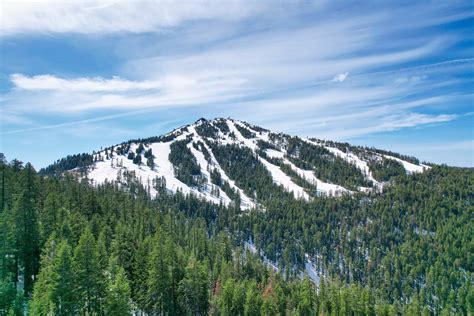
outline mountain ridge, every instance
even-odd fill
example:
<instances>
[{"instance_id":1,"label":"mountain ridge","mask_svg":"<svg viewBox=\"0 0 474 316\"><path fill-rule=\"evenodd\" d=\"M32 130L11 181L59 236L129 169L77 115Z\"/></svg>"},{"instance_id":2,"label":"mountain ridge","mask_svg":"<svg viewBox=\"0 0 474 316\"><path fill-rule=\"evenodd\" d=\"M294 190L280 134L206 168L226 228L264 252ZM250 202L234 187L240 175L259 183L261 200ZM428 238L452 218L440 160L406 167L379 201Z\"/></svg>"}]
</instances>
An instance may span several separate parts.
<instances>
[{"instance_id":1,"label":"mountain ridge","mask_svg":"<svg viewBox=\"0 0 474 316\"><path fill-rule=\"evenodd\" d=\"M288 193L293 194L294 198L308 200L320 195L337 196L359 192L380 191L386 183L398 175L422 172L430 168L413 157L403 156L392 152L313 138L302 138L272 131L246 122L228 118L217 118L210 120L199 118L195 123L181 126L163 135L140 139L135 139L105 148L91 154L84 154L69 156L41 170L43 174L57 174L63 172L77 173L82 177L88 178L93 184L100 184L106 181L120 181L126 171L134 173L144 185L149 185L152 196L157 194L157 186L164 186L168 191L194 195L208 201L228 205L238 203L242 209L254 208L262 199L242 175L238 168L256 168L264 178L283 188ZM233 154L243 159L234 161Z\"/></svg>"}]
</instances>

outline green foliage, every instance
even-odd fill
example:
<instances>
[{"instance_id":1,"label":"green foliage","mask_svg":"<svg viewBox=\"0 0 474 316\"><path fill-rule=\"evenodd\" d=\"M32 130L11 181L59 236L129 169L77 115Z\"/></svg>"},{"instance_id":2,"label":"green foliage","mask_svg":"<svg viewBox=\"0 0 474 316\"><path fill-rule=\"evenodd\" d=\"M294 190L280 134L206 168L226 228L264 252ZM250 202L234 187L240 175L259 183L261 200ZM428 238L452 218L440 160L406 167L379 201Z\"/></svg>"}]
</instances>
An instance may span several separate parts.
<instances>
[{"instance_id":1,"label":"green foliage","mask_svg":"<svg viewBox=\"0 0 474 316\"><path fill-rule=\"evenodd\" d=\"M24 314L23 307L25 300L24 295L21 291L17 291L13 282L9 282L5 280L0 280L0 315L16 315L20 316Z\"/></svg>"},{"instance_id":2,"label":"green foliage","mask_svg":"<svg viewBox=\"0 0 474 316\"><path fill-rule=\"evenodd\" d=\"M136 154L139 155L141 155L144 150L144 147L142 143L140 143L136 150Z\"/></svg>"},{"instance_id":3,"label":"green foliage","mask_svg":"<svg viewBox=\"0 0 474 316\"><path fill-rule=\"evenodd\" d=\"M45 168L41 169L40 172L41 175L49 175L47 176L59 175L66 171L71 170L77 168L83 173L87 168L89 166L93 164L93 155L86 153L70 155L66 157L59 160Z\"/></svg>"},{"instance_id":4,"label":"green foliage","mask_svg":"<svg viewBox=\"0 0 474 316\"><path fill-rule=\"evenodd\" d=\"M144 154L144 157L147 158L153 158L153 155L151 147L150 149L146 150Z\"/></svg>"},{"instance_id":5,"label":"green foliage","mask_svg":"<svg viewBox=\"0 0 474 316\"><path fill-rule=\"evenodd\" d=\"M196 131L200 136L215 139L217 138L219 130L212 123L208 121L202 121L201 124L200 124L195 127Z\"/></svg>"},{"instance_id":6,"label":"green foliage","mask_svg":"<svg viewBox=\"0 0 474 316\"><path fill-rule=\"evenodd\" d=\"M38 213L37 205L38 201L38 181L36 173L31 164L26 164L20 175L18 186L19 193L15 196L13 206L13 212L16 235L14 236L18 253L17 259L23 267L24 285L24 291L28 293L32 291L34 275L38 274L39 266L39 262L38 258L40 253L39 243L38 221L37 217ZM22 273L19 271L15 271L15 274Z\"/></svg>"},{"instance_id":7,"label":"green foliage","mask_svg":"<svg viewBox=\"0 0 474 316\"><path fill-rule=\"evenodd\" d=\"M100 268L98 253L95 240L89 228L86 228L79 240L74 252L74 256L73 265L75 273L75 286L74 290L76 297L77 306L80 313L100 313L102 309L102 298L104 297L105 287L103 273Z\"/></svg>"},{"instance_id":8,"label":"green foliage","mask_svg":"<svg viewBox=\"0 0 474 316\"><path fill-rule=\"evenodd\" d=\"M472 171L454 168L436 167L422 174L415 174L408 177L398 177L397 181L385 187L383 194L344 196L338 199L330 198L315 199L309 203L282 200L267 204L265 213L252 213L250 220L242 220L243 231L252 231L250 237L267 256L273 260L302 266L305 252L332 277L341 278L344 282L369 285L379 291L381 299L390 302L399 302L417 295L421 306L430 306L439 311L447 304L451 306L467 306L465 302L473 276L473 261L469 247L473 241L473 203L474 175Z\"/></svg>"},{"instance_id":9,"label":"green foliage","mask_svg":"<svg viewBox=\"0 0 474 316\"><path fill-rule=\"evenodd\" d=\"M382 158L381 160L371 160L368 165L371 171L374 178L378 181L388 181L395 177L399 176L403 176L406 174L405 169L401 163L395 160L386 158Z\"/></svg>"},{"instance_id":10,"label":"green foliage","mask_svg":"<svg viewBox=\"0 0 474 316\"><path fill-rule=\"evenodd\" d=\"M256 136L256 134L248 129L249 128L244 127L239 124L235 124L235 126L242 136L248 139L255 138Z\"/></svg>"},{"instance_id":11,"label":"green foliage","mask_svg":"<svg viewBox=\"0 0 474 316\"><path fill-rule=\"evenodd\" d=\"M147 158L147 162L146 163L149 168L153 169L155 165L154 162L154 158L151 156Z\"/></svg>"},{"instance_id":12,"label":"green foliage","mask_svg":"<svg viewBox=\"0 0 474 316\"><path fill-rule=\"evenodd\" d=\"M0 216L0 314L102 314L126 315L137 309L150 314L294 315L324 315L472 314L474 310L474 264L472 253L474 230L474 175L472 170L437 166L424 173L395 177L382 193L356 194L339 198L324 197L309 201L297 200L273 183L266 170L251 151L240 147L211 144L214 153L228 175L250 195L258 196L265 211L240 212L235 209L207 203L179 193L171 195L163 191L153 200L138 180L125 173L124 186L108 183L95 187L69 176L58 178L40 176L29 166L16 161L2 164L2 209ZM318 292L309 279L299 279L300 270L309 258L324 273ZM241 245L250 239L268 259L278 264L285 277L271 270L258 256L246 251ZM23 293L20 282L27 274L31 281ZM222 187L227 185L221 177Z\"/></svg>"},{"instance_id":13,"label":"green foliage","mask_svg":"<svg viewBox=\"0 0 474 316\"><path fill-rule=\"evenodd\" d=\"M222 180L221 173L215 168L216 169L212 169L210 173L211 181L214 184L218 186L221 186L223 181Z\"/></svg>"},{"instance_id":14,"label":"green foliage","mask_svg":"<svg viewBox=\"0 0 474 316\"><path fill-rule=\"evenodd\" d=\"M288 199L292 194L287 192L281 187L273 183L273 179L270 173L249 148L236 145L232 145L228 144L224 146L215 144L211 144L215 157L228 176L236 182L237 186L241 188L249 196L265 201L271 198L277 198Z\"/></svg>"},{"instance_id":15,"label":"green foliage","mask_svg":"<svg viewBox=\"0 0 474 316\"><path fill-rule=\"evenodd\" d=\"M133 163L139 165L141 164L142 160L142 156L141 154L137 154L133 159Z\"/></svg>"},{"instance_id":16,"label":"green foliage","mask_svg":"<svg viewBox=\"0 0 474 316\"><path fill-rule=\"evenodd\" d=\"M190 142L187 140L173 142L170 147L169 161L173 164L176 178L185 183L189 185L195 186L199 184L199 182L197 179L201 174L201 170L199 165L197 164L196 159L189 148L186 145Z\"/></svg>"},{"instance_id":17,"label":"green foliage","mask_svg":"<svg viewBox=\"0 0 474 316\"><path fill-rule=\"evenodd\" d=\"M264 150L271 149L278 150L278 148L276 146L269 142L259 139L256 144L258 144L257 145L261 151L266 151Z\"/></svg>"},{"instance_id":18,"label":"green foliage","mask_svg":"<svg viewBox=\"0 0 474 316\"><path fill-rule=\"evenodd\" d=\"M308 143L296 137L289 137L288 142L287 155L290 161L300 168L308 170L313 170L317 178L323 181L338 184L350 189L357 189L358 186L371 186L371 183L366 180L364 176L356 166L347 162L343 159L334 155L326 148Z\"/></svg>"},{"instance_id":19,"label":"green foliage","mask_svg":"<svg viewBox=\"0 0 474 316\"><path fill-rule=\"evenodd\" d=\"M211 158L209 153L203 142L199 141L195 142L193 142L193 147L197 150L201 151L203 154L205 158L205 159L209 161Z\"/></svg>"},{"instance_id":20,"label":"green foliage","mask_svg":"<svg viewBox=\"0 0 474 316\"><path fill-rule=\"evenodd\" d=\"M230 130L225 119L216 119L218 120L214 120L214 124L222 133L227 134L231 131Z\"/></svg>"},{"instance_id":21,"label":"green foliage","mask_svg":"<svg viewBox=\"0 0 474 316\"><path fill-rule=\"evenodd\" d=\"M131 292L127 277L125 270L121 267L112 265L113 266L109 269L110 277L105 303L105 314L108 315L126 316L131 314L130 297Z\"/></svg>"},{"instance_id":22,"label":"green foliage","mask_svg":"<svg viewBox=\"0 0 474 316\"><path fill-rule=\"evenodd\" d=\"M202 315L207 313L209 302L208 304L209 297L208 292L208 269L205 264L201 263L193 257L191 255L185 270L184 277L179 284L179 290L182 295L182 302L183 308L188 313L196 315Z\"/></svg>"}]
</instances>

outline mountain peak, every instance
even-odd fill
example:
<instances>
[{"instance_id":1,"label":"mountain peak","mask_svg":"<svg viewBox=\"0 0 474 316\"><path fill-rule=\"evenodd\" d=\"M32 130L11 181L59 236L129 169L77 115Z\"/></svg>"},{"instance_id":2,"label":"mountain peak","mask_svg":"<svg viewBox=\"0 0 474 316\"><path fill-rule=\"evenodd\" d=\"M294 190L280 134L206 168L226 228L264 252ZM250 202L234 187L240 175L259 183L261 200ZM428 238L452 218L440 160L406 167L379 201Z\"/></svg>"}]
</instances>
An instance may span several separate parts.
<instances>
[{"instance_id":1,"label":"mountain peak","mask_svg":"<svg viewBox=\"0 0 474 316\"><path fill-rule=\"evenodd\" d=\"M98 184L108 181L117 181L124 178L124 173L133 173L145 184L149 186L151 194L156 194L160 186L171 192L180 191L185 194L191 194L211 202L226 205L238 202L243 209L253 208L275 194L292 196L296 199L310 200L323 195L338 196L360 192L377 191L396 176L408 173L421 172L430 167L421 164L414 158L380 150L315 139L305 139L271 131L245 122L231 119L217 118L210 120L201 117L193 124L184 126L162 136L128 141L90 154L75 155L61 160L46 169L43 173L72 172L78 173Z\"/></svg>"},{"instance_id":2,"label":"mountain peak","mask_svg":"<svg viewBox=\"0 0 474 316\"><path fill-rule=\"evenodd\" d=\"M202 117L200 118L197 120L196 120L194 124L201 124L209 121L205 118Z\"/></svg>"}]
</instances>

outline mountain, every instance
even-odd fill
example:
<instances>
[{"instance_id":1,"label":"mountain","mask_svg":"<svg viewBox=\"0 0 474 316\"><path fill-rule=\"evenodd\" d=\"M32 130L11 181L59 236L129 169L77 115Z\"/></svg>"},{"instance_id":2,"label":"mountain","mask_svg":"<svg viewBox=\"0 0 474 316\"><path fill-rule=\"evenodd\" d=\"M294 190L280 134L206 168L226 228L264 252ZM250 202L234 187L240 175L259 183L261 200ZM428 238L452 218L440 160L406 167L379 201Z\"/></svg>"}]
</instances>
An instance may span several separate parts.
<instances>
[{"instance_id":1,"label":"mountain","mask_svg":"<svg viewBox=\"0 0 474 316\"><path fill-rule=\"evenodd\" d=\"M132 140L94 152L68 156L37 173L32 166L14 159L9 162L0 154L0 315L98 314L113 315L144 314L191 315L472 315L474 311L474 173L472 169L420 163L417 159L381 150L310 138L306 139L274 132L240 121L230 119L199 120L193 124L181 127L163 136Z\"/></svg>"},{"instance_id":2,"label":"mountain","mask_svg":"<svg viewBox=\"0 0 474 316\"><path fill-rule=\"evenodd\" d=\"M132 140L89 154L74 155L61 160L41 171L42 174L49 175L65 172L77 173L96 184L102 184L106 181L122 181L125 173L135 175L149 188L152 196L157 195L157 186L162 186L171 192L180 191L184 194L192 194L204 200L214 203L221 203L227 206L238 201L242 209L255 208L275 191L279 194L291 193L295 199L309 200L321 195L330 196L338 196L360 192L379 191L397 175L423 172L432 167L420 163L416 158L376 149L311 138L301 138L271 131L242 121L221 118L210 120L201 118L194 123L178 128L163 136Z\"/></svg>"}]
</instances>

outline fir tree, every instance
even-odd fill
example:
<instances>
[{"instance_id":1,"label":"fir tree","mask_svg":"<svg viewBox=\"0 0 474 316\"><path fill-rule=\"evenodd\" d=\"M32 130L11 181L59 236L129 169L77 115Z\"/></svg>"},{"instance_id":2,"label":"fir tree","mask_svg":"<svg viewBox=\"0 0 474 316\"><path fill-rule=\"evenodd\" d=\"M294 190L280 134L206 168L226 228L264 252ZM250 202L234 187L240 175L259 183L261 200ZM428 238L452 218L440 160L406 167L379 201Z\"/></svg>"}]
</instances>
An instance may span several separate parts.
<instances>
[{"instance_id":1,"label":"fir tree","mask_svg":"<svg viewBox=\"0 0 474 316\"><path fill-rule=\"evenodd\" d=\"M74 251L74 258L75 286L74 291L79 310L82 313L101 313L101 302L104 296L104 282L100 267L96 244L93 236L89 228L86 228L80 238L77 246Z\"/></svg>"},{"instance_id":2,"label":"fir tree","mask_svg":"<svg viewBox=\"0 0 474 316\"><path fill-rule=\"evenodd\" d=\"M193 257L191 257L185 270L185 275L183 279L180 283L180 290L183 296L183 303L185 304L187 312L197 315L202 315L206 314L209 305L208 284L208 279L207 270L204 264L200 262Z\"/></svg>"},{"instance_id":3,"label":"fir tree","mask_svg":"<svg viewBox=\"0 0 474 316\"><path fill-rule=\"evenodd\" d=\"M125 270L121 267L116 264L117 260L112 260L111 265L109 268L109 282L105 305L105 315L114 315L121 316L130 315L131 311L130 304L130 292L131 292L129 284Z\"/></svg>"},{"instance_id":4,"label":"fir tree","mask_svg":"<svg viewBox=\"0 0 474 316\"><path fill-rule=\"evenodd\" d=\"M31 293L33 286L34 278L39 269L39 258L40 254L39 243L39 237L37 220L36 181L36 174L31 164L26 164L20 179L20 192L16 199L14 208L16 223L15 222L16 232L16 238L18 253L18 263L23 267L24 289L26 294Z\"/></svg>"},{"instance_id":5,"label":"fir tree","mask_svg":"<svg viewBox=\"0 0 474 316\"><path fill-rule=\"evenodd\" d=\"M58 246L57 252L52 263L51 274L51 291L50 298L54 306L54 315L70 315L75 313L76 309L76 303L73 290L74 286L74 272L72 268L72 250L66 241L62 241Z\"/></svg>"}]
</instances>

